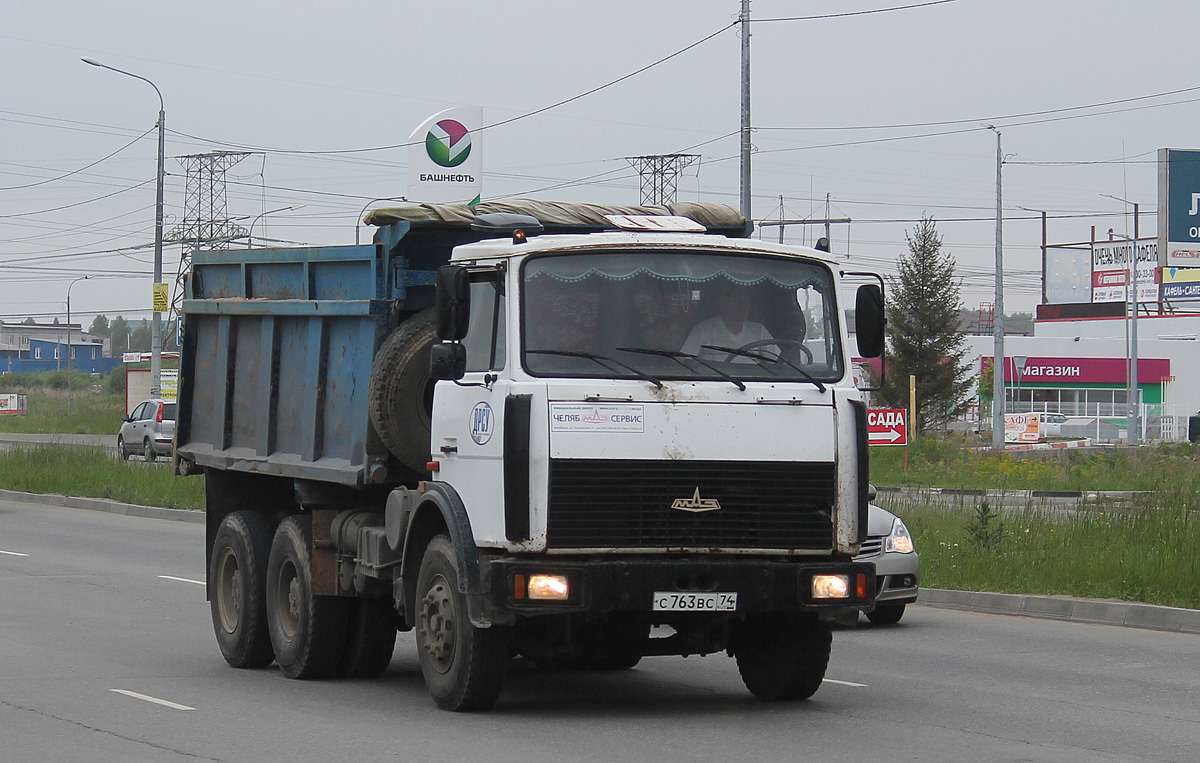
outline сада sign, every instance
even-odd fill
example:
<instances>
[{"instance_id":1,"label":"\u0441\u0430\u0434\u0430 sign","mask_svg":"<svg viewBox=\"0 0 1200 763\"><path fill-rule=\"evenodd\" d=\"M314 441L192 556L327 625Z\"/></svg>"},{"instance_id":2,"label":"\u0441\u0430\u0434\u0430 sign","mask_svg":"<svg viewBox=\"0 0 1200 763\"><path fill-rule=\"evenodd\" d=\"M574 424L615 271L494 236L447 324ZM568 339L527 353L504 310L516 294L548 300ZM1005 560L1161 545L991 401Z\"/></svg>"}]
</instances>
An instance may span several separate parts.
<instances>
[{"instance_id":1,"label":"\u0441\u0430\u0434\u0430 sign","mask_svg":"<svg viewBox=\"0 0 1200 763\"><path fill-rule=\"evenodd\" d=\"M892 445L907 445L907 424L906 411L902 409L869 409L867 417L869 445L873 446Z\"/></svg>"}]
</instances>

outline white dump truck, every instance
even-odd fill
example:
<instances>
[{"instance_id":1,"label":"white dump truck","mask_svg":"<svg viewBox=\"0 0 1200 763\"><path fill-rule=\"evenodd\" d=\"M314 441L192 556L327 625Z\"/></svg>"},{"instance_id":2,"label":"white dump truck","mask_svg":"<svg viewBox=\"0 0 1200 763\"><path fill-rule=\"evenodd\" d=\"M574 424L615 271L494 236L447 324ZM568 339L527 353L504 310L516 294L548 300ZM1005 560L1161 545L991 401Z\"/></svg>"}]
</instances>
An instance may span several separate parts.
<instances>
[{"instance_id":1,"label":"white dump truck","mask_svg":"<svg viewBox=\"0 0 1200 763\"><path fill-rule=\"evenodd\" d=\"M875 283L857 287L857 347L847 337L840 267L827 253L751 240L745 219L723 204L622 207L515 200L477 205L416 205L372 212L376 240L367 246L196 252L186 298L176 459L178 473L206 475L208 592L218 644L230 665L249 669L274 663L294 678L380 674L391 661L397 631L413 630L422 672L435 703L448 710L485 710L498 700L509 661L523 658L542 668L629 669L646 656L729 654L752 694L765 700L806 699L819 688L829 659L833 618L874 603L874 566L853 561L867 530L867 411L852 378L851 357L878 357L883 344L883 293Z\"/></svg>"}]
</instances>

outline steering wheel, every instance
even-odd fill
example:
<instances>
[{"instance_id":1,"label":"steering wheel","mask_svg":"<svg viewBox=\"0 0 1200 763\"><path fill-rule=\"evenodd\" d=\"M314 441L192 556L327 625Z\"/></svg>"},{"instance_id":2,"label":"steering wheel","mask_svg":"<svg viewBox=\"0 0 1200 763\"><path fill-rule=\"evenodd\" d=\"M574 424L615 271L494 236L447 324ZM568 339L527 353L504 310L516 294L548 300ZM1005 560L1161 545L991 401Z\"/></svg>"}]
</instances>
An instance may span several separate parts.
<instances>
[{"instance_id":1,"label":"steering wheel","mask_svg":"<svg viewBox=\"0 0 1200 763\"><path fill-rule=\"evenodd\" d=\"M791 348L799 350L806 358L803 362L807 364L812 364L814 359L810 350L800 341L788 339L767 339L765 340L759 340L748 343L738 348L739 352L747 352L765 346L773 345L779 347L781 356L786 348ZM735 355L729 354L724 362L730 362Z\"/></svg>"}]
</instances>

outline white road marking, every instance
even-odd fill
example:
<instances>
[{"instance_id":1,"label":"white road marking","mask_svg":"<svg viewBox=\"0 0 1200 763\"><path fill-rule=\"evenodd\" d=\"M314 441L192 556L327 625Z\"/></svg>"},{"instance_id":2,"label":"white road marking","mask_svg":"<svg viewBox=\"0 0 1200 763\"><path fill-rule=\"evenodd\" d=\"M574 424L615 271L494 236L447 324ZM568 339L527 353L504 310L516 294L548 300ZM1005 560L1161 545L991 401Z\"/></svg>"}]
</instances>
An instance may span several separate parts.
<instances>
[{"instance_id":1,"label":"white road marking","mask_svg":"<svg viewBox=\"0 0 1200 763\"><path fill-rule=\"evenodd\" d=\"M823 681L828 683L851 687L862 688L867 688L867 685L853 682L824 678Z\"/></svg>"},{"instance_id":2,"label":"white road marking","mask_svg":"<svg viewBox=\"0 0 1200 763\"><path fill-rule=\"evenodd\" d=\"M28 557L28 554L21 553L8 551L0 551L0 554L13 556L20 557Z\"/></svg>"},{"instance_id":3,"label":"white road marking","mask_svg":"<svg viewBox=\"0 0 1200 763\"><path fill-rule=\"evenodd\" d=\"M122 689L111 689L110 691L137 699L161 705L170 708L183 711L192 711L196 709L188 706L157 698L131 691Z\"/></svg>"},{"instance_id":4,"label":"white road marking","mask_svg":"<svg viewBox=\"0 0 1200 763\"><path fill-rule=\"evenodd\" d=\"M159 578L201 585L205 585L204 581L201 581L165 575L160 575Z\"/></svg>"}]
</instances>

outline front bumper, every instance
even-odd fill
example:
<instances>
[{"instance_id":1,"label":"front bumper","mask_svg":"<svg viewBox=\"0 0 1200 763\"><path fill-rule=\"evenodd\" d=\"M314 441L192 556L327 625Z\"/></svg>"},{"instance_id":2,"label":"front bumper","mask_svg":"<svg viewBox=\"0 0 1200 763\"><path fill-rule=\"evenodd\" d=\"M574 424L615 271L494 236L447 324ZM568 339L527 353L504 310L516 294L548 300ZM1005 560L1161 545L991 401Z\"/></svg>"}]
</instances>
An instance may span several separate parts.
<instances>
[{"instance_id":1,"label":"front bumper","mask_svg":"<svg viewBox=\"0 0 1200 763\"><path fill-rule=\"evenodd\" d=\"M919 591L919 555L915 552L910 554L884 553L873 558L876 570L876 578L875 591L877 604L894 603L910 603L916 601Z\"/></svg>"},{"instance_id":2,"label":"front bumper","mask_svg":"<svg viewBox=\"0 0 1200 763\"><path fill-rule=\"evenodd\" d=\"M816 612L873 607L875 596L875 568L870 562L804 562L755 559L703 559L671 560L639 558L588 560L549 558L501 558L488 564L488 605L498 622L506 619L501 613L536 615L581 612L602 614L622 612L652 612L654 593L737 593L737 609L723 614L779 612ZM570 597L564 601L546 602L517 597L519 575L526 579L535 574L566 575L570 586ZM811 577L820 574L847 575L850 585L849 598L813 599ZM865 576L859 591L859 576Z\"/></svg>"}]
</instances>

